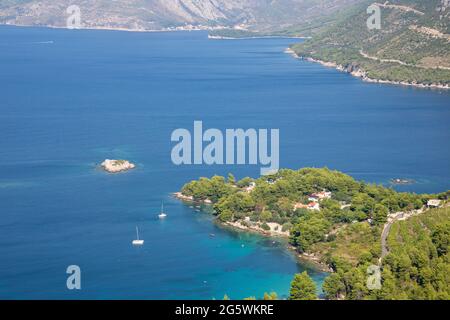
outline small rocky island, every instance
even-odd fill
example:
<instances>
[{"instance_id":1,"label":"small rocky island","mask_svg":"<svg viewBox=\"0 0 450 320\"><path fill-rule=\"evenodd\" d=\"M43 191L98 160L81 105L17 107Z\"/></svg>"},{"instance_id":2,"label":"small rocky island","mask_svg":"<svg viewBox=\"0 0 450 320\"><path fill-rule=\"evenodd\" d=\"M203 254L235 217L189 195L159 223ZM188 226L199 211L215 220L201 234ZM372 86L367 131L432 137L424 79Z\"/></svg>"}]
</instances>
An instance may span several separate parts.
<instances>
[{"instance_id":1,"label":"small rocky island","mask_svg":"<svg viewBox=\"0 0 450 320\"><path fill-rule=\"evenodd\" d=\"M131 170L131 169L135 168L135 165L126 160L114 160L106 159L101 165L104 170L110 173L117 173L123 171Z\"/></svg>"}]
</instances>

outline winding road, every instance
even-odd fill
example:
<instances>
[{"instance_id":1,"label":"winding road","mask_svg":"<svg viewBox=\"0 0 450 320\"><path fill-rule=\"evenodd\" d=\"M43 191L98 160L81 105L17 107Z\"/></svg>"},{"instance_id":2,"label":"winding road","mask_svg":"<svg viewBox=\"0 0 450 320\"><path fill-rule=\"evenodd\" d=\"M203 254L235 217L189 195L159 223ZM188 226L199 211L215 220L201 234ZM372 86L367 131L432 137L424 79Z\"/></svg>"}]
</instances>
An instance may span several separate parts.
<instances>
[{"instance_id":1,"label":"winding road","mask_svg":"<svg viewBox=\"0 0 450 320\"><path fill-rule=\"evenodd\" d=\"M382 250L381 255L379 259L379 263L380 265L382 260L388 253L387 242L387 238L389 234L390 229L394 221L391 222L387 223L386 223L383 229L381 237L381 244Z\"/></svg>"},{"instance_id":2,"label":"winding road","mask_svg":"<svg viewBox=\"0 0 450 320\"><path fill-rule=\"evenodd\" d=\"M409 218L420 214L426 211L426 207L422 207L422 208L408 212L398 212L393 214L389 214L387 223L384 225L383 230L381 236L381 255L378 261L378 264L381 265L381 263L384 258L389 252L387 244L387 240L392 224L396 222L396 221L405 220L409 219Z\"/></svg>"}]
</instances>

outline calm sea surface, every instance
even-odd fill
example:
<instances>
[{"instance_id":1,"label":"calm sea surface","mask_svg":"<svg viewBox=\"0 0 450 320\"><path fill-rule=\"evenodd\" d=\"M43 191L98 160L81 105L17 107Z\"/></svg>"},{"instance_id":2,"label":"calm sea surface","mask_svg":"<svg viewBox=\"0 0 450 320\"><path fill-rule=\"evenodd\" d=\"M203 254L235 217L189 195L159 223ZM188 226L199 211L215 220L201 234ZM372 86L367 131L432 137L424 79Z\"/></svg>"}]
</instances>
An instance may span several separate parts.
<instances>
[{"instance_id":1,"label":"calm sea surface","mask_svg":"<svg viewBox=\"0 0 450 320\"><path fill-rule=\"evenodd\" d=\"M178 190L185 182L198 177L232 172L238 177L259 175L259 166L174 166L170 160L171 132L177 128L192 128L194 120L202 120L205 128L280 128L280 167L328 166L367 181L387 184L394 177L415 179L417 183L401 189L418 192L439 192L450 188L450 92L444 92L364 83L345 74L313 64L296 60L283 52L293 39L208 40L205 32L137 33L106 31L77 31L10 27L0 27L0 298L112 298L185 299L260 296L266 291L275 291L282 297L287 295L293 274L305 269L284 246L284 242L224 229L214 224L210 217L171 198L170 193ZM123 174L109 175L96 168L106 158L125 158L137 163L137 169ZM66 290L66 267L79 264L82 271L82 291ZM145 245L139 248L130 246L135 234L135 226L139 226ZM156 217L163 199L168 218L160 222ZM319 285L325 274L307 269Z\"/></svg>"}]
</instances>

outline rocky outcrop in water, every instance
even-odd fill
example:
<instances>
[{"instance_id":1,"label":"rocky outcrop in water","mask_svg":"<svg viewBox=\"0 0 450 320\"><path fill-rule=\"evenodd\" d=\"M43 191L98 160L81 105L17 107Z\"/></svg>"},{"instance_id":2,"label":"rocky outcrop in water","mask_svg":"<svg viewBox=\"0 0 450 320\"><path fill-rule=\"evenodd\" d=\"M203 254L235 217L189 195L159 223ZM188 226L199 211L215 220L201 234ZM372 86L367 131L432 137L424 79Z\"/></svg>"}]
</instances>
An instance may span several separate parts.
<instances>
[{"instance_id":1,"label":"rocky outcrop in water","mask_svg":"<svg viewBox=\"0 0 450 320\"><path fill-rule=\"evenodd\" d=\"M135 168L135 165L126 160L114 160L106 159L101 165L104 170L110 173L116 173L118 172L130 170Z\"/></svg>"}]
</instances>

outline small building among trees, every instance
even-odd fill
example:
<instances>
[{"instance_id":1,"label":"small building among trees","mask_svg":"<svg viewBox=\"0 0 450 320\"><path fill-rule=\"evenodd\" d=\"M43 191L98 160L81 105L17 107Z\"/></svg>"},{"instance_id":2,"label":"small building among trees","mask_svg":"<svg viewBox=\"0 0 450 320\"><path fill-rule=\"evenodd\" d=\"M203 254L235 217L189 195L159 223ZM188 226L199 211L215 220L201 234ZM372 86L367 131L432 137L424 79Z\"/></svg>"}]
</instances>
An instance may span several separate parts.
<instances>
[{"instance_id":1,"label":"small building among trees","mask_svg":"<svg viewBox=\"0 0 450 320\"><path fill-rule=\"evenodd\" d=\"M440 207L441 201L442 200L434 199L429 199L427 203L427 207L432 208L436 208Z\"/></svg>"}]
</instances>

